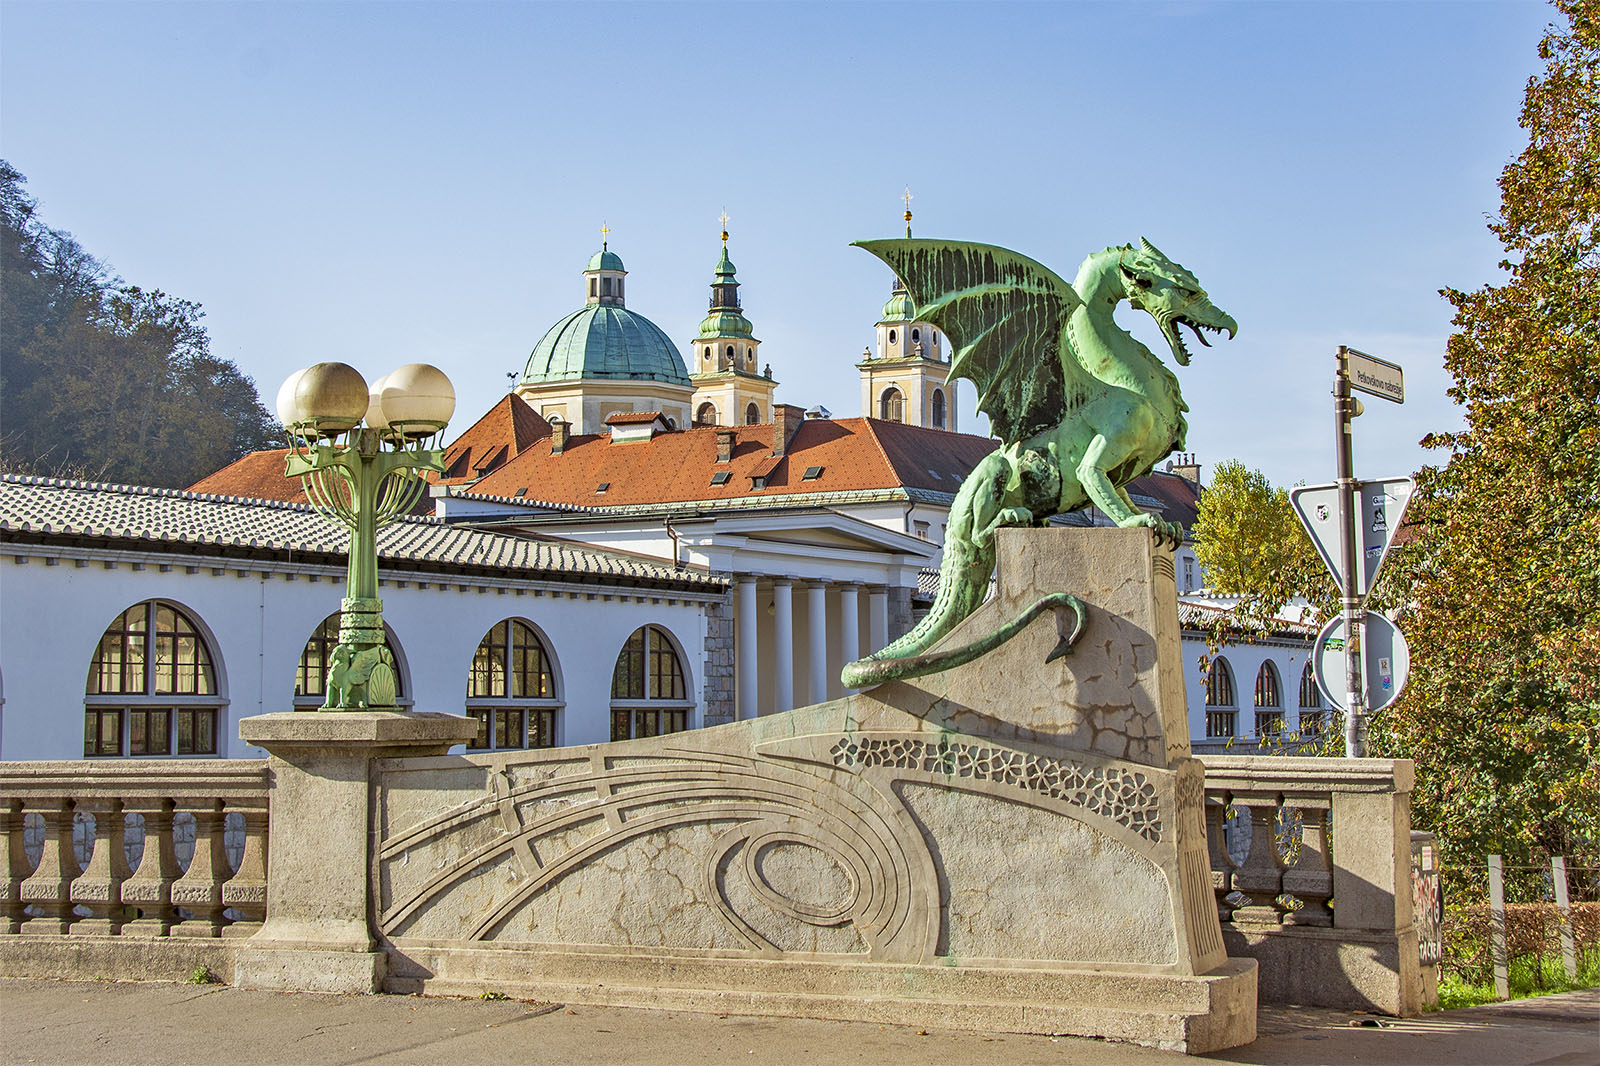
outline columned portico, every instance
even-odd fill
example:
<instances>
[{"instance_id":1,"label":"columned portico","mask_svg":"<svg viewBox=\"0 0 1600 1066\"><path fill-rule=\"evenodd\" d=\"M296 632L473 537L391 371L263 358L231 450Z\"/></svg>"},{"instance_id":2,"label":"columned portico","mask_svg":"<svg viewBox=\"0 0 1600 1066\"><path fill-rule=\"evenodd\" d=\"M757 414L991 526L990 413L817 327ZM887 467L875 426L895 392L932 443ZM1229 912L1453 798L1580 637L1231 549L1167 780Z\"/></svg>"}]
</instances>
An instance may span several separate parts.
<instances>
[{"instance_id":1,"label":"columned portico","mask_svg":"<svg viewBox=\"0 0 1600 1066\"><path fill-rule=\"evenodd\" d=\"M755 718L759 712L758 673L758 611L757 582L753 575L744 575L738 579L736 593L736 718Z\"/></svg>"},{"instance_id":2,"label":"columned portico","mask_svg":"<svg viewBox=\"0 0 1600 1066\"><path fill-rule=\"evenodd\" d=\"M827 617L827 595L828 585L824 582L814 582L807 586L808 610L808 703L823 703L828 697Z\"/></svg>"},{"instance_id":3,"label":"columned portico","mask_svg":"<svg viewBox=\"0 0 1600 1066\"><path fill-rule=\"evenodd\" d=\"M880 650L889 643L888 628L888 612L889 590L882 586L873 586L869 591L869 644L872 651Z\"/></svg>"},{"instance_id":4,"label":"columned portico","mask_svg":"<svg viewBox=\"0 0 1600 1066\"><path fill-rule=\"evenodd\" d=\"M792 580L784 577L773 579L774 635L774 678L775 710L780 713L794 708L793 614Z\"/></svg>"},{"instance_id":5,"label":"columned portico","mask_svg":"<svg viewBox=\"0 0 1600 1066\"><path fill-rule=\"evenodd\" d=\"M863 653L859 637L859 586L849 583L839 585L842 657L846 663L860 658Z\"/></svg>"}]
</instances>

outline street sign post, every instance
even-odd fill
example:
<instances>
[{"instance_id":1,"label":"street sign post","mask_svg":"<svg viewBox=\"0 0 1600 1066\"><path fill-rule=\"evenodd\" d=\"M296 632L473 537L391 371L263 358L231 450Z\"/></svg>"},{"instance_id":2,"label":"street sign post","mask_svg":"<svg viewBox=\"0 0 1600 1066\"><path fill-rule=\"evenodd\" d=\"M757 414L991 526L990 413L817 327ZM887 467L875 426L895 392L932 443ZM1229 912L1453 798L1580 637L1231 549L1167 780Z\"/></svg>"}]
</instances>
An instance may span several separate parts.
<instances>
[{"instance_id":1,"label":"street sign post","mask_svg":"<svg viewBox=\"0 0 1600 1066\"><path fill-rule=\"evenodd\" d=\"M1409 648L1404 636L1390 620L1374 612L1366 612L1363 620L1364 642L1362 649L1364 676L1367 686L1362 700L1369 710L1382 710L1399 697L1409 675ZM1313 673L1320 692L1334 707L1349 711L1348 695L1343 689L1344 660L1347 648L1345 618L1336 616L1324 626L1315 641L1312 654Z\"/></svg>"},{"instance_id":2,"label":"street sign post","mask_svg":"<svg viewBox=\"0 0 1600 1066\"><path fill-rule=\"evenodd\" d=\"M1349 383L1352 388L1399 403L1404 403L1403 371L1400 366L1353 349L1343 348L1347 356Z\"/></svg>"},{"instance_id":3,"label":"street sign post","mask_svg":"<svg viewBox=\"0 0 1600 1066\"><path fill-rule=\"evenodd\" d=\"M1358 547L1358 566L1356 572L1356 591L1363 598L1370 593L1412 496L1414 484L1407 476L1356 483L1360 518L1352 535ZM1338 520L1340 486L1335 484L1296 487L1290 491L1290 502L1337 585L1342 589L1346 583L1343 568L1343 536Z\"/></svg>"},{"instance_id":4,"label":"street sign post","mask_svg":"<svg viewBox=\"0 0 1600 1066\"><path fill-rule=\"evenodd\" d=\"M1404 401L1403 371L1399 366L1342 345L1337 348L1334 386L1337 472L1336 508L1339 536L1338 567L1333 568L1340 585L1345 637L1345 699L1337 704L1346 707L1345 733L1347 758L1366 757L1366 711L1363 678L1363 610L1365 593L1359 585L1366 572L1362 562L1367 554L1356 547L1366 539L1356 535L1357 521L1363 521L1363 507L1353 469L1351 420L1361 409L1351 392L1352 387L1400 404ZM1372 574L1381 564L1391 529L1376 556ZM1381 510L1387 527L1388 510Z\"/></svg>"}]
</instances>

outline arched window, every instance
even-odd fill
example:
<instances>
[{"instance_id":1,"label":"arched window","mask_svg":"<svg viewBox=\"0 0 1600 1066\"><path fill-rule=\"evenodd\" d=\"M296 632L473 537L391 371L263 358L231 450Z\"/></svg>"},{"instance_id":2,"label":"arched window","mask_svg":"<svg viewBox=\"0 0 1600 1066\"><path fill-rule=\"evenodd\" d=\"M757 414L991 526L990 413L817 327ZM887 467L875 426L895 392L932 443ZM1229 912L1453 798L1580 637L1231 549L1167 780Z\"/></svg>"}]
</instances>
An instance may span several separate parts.
<instances>
[{"instance_id":1,"label":"arched window","mask_svg":"<svg viewBox=\"0 0 1600 1066\"><path fill-rule=\"evenodd\" d=\"M1270 660L1262 663L1256 679L1254 699L1256 736L1267 737L1281 732L1283 718L1280 680L1275 666Z\"/></svg>"},{"instance_id":2,"label":"arched window","mask_svg":"<svg viewBox=\"0 0 1600 1066\"><path fill-rule=\"evenodd\" d=\"M718 413L714 404L708 401L701 404L696 413L696 422L705 425L718 425Z\"/></svg>"},{"instance_id":3,"label":"arched window","mask_svg":"<svg viewBox=\"0 0 1600 1066\"><path fill-rule=\"evenodd\" d=\"M726 348L726 356L731 363L735 356L735 347L729 344Z\"/></svg>"},{"instance_id":4,"label":"arched window","mask_svg":"<svg viewBox=\"0 0 1600 1066\"><path fill-rule=\"evenodd\" d=\"M556 719L559 708L553 669L543 641L527 621L511 618L495 624L480 643L474 655L468 678L466 712L478 722L478 732L468 749L552 748L556 743Z\"/></svg>"},{"instance_id":5,"label":"arched window","mask_svg":"<svg viewBox=\"0 0 1600 1066\"><path fill-rule=\"evenodd\" d=\"M1307 662L1302 672L1299 689L1299 719L1298 728L1302 735L1315 735L1321 733L1325 726L1325 714L1319 689L1316 681L1312 662Z\"/></svg>"},{"instance_id":6,"label":"arched window","mask_svg":"<svg viewBox=\"0 0 1600 1066\"><path fill-rule=\"evenodd\" d=\"M593 298L597 297L597 279L592 277L589 280L589 296Z\"/></svg>"},{"instance_id":7,"label":"arched window","mask_svg":"<svg viewBox=\"0 0 1600 1066\"><path fill-rule=\"evenodd\" d=\"M192 755L217 755L220 702L212 653L194 621L175 603L152 599L127 608L104 632L94 654L86 683L84 757Z\"/></svg>"},{"instance_id":8,"label":"arched window","mask_svg":"<svg viewBox=\"0 0 1600 1066\"><path fill-rule=\"evenodd\" d=\"M891 387L883 392L880 399L880 418L887 421L902 422L904 418L904 403L903 396L897 388Z\"/></svg>"},{"instance_id":9,"label":"arched window","mask_svg":"<svg viewBox=\"0 0 1600 1066\"><path fill-rule=\"evenodd\" d=\"M745 416L745 421L747 425L755 425L760 423L761 415L759 404L752 402L747 405Z\"/></svg>"},{"instance_id":10,"label":"arched window","mask_svg":"<svg viewBox=\"0 0 1600 1066\"><path fill-rule=\"evenodd\" d=\"M945 394L939 389L934 389L931 403L932 413L932 425L936 428L945 428L947 415Z\"/></svg>"},{"instance_id":11,"label":"arched window","mask_svg":"<svg viewBox=\"0 0 1600 1066\"><path fill-rule=\"evenodd\" d=\"M294 701L297 708L314 708L322 705L326 696L327 676L333 650L339 641L340 612L334 612L321 623L309 638L300 658L296 673ZM396 701L402 704L407 703L404 671L396 642L386 626L385 644L396 660Z\"/></svg>"},{"instance_id":12,"label":"arched window","mask_svg":"<svg viewBox=\"0 0 1600 1066\"><path fill-rule=\"evenodd\" d=\"M914 328L911 333L911 341L914 345L920 342L920 330Z\"/></svg>"},{"instance_id":13,"label":"arched window","mask_svg":"<svg viewBox=\"0 0 1600 1066\"><path fill-rule=\"evenodd\" d=\"M691 706L684 673L675 648L664 629L651 625L636 630L627 640L617 658L612 681L612 741L662 735L686 729Z\"/></svg>"},{"instance_id":14,"label":"arched window","mask_svg":"<svg viewBox=\"0 0 1600 1066\"><path fill-rule=\"evenodd\" d=\"M1219 656L1211 661L1206 680L1206 736L1211 737L1235 737L1237 711L1232 673L1227 661Z\"/></svg>"}]
</instances>

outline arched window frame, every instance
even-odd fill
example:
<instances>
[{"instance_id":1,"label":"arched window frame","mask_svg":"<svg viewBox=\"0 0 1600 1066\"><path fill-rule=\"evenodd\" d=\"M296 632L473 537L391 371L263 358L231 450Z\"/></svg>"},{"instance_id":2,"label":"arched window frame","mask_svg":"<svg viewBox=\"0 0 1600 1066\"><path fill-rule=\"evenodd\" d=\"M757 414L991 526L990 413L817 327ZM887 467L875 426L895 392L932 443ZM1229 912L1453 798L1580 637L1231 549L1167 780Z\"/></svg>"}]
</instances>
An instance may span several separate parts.
<instances>
[{"instance_id":1,"label":"arched window frame","mask_svg":"<svg viewBox=\"0 0 1600 1066\"><path fill-rule=\"evenodd\" d=\"M931 423L934 428L946 429L947 419L947 404L945 394L942 389L935 388L932 393L931 402Z\"/></svg>"},{"instance_id":2,"label":"arched window frame","mask_svg":"<svg viewBox=\"0 0 1600 1066\"><path fill-rule=\"evenodd\" d=\"M760 423L761 419L760 407L756 402L752 401L747 405L745 413L745 423L748 425L755 425Z\"/></svg>"},{"instance_id":3,"label":"arched window frame","mask_svg":"<svg viewBox=\"0 0 1600 1066\"><path fill-rule=\"evenodd\" d=\"M896 343L897 333L893 328L888 331L888 343L891 347Z\"/></svg>"},{"instance_id":4,"label":"arched window frame","mask_svg":"<svg viewBox=\"0 0 1600 1066\"><path fill-rule=\"evenodd\" d=\"M1304 737L1320 734L1326 726L1327 717L1320 691L1316 681L1313 664L1308 661L1302 672L1299 691L1298 730Z\"/></svg>"},{"instance_id":5,"label":"arched window frame","mask_svg":"<svg viewBox=\"0 0 1600 1066\"><path fill-rule=\"evenodd\" d=\"M293 703L297 709L312 709L322 706L326 696L326 679L329 659L333 648L337 645L341 611L337 611L323 619L308 638L297 664L295 673ZM412 706L408 673L402 648L391 628L385 622L385 644L394 657L396 665L396 704L402 706Z\"/></svg>"},{"instance_id":6,"label":"arched window frame","mask_svg":"<svg viewBox=\"0 0 1600 1066\"><path fill-rule=\"evenodd\" d=\"M85 684L84 757L213 757L221 753L224 704L221 658L208 631L192 612L172 600L148 599L127 607L105 628L93 654Z\"/></svg>"},{"instance_id":7,"label":"arched window frame","mask_svg":"<svg viewBox=\"0 0 1600 1066\"><path fill-rule=\"evenodd\" d=\"M650 624L633 631L620 649L613 671L611 707L612 715L611 740L623 740L662 735L688 729L694 704L692 683L681 650L669 631L660 625Z\"/></svg>"},{"instance_id":8,"label":"arched window frame","mask_svg":"<svg viewBox=\"0 0 1600 1066\"><path fill-rule=\"evenodd\" d=\"M1232 737L1236 735L1237 713L1235 690L1231 668L1225 658L1217 655L1210 663L1205 683L1206 737Z\"/></svg>"},{"instance_id":9,"label":"arched window frame","mask_svg":"<svg viewBox=\"0 0 1600 1066\"><path fill-rule=\"evenodd\" d=\"M719 415L715 404L710 401L706 401L701 404L696 413L695 421L704 425L717 425L719 421Z\"/></svg>"},{"instance_id":10,"label":"arched window frame","mask_svg":"<svg viewBox=\"0 0 1600 1066\"><path fill-rule=\"evenodd\" d=\"M879 406L880 410L879 418L886 421L904 422L904 395L896 386L890 386L881 393Z\"/></svg>"},{"instance_id":11,"label":"arched window frame","mask_svg":"<svg viewBox=\"0 0 1600 1066\"><path fill-rule=\"evenodd\" d=\"M478 644L468 669L465 705L466 715L479 723L478 735L466 745L469 750L504 750L553 747L559 745L560 713L565 704L561 697L560 674L547 637L528 618L510 617L495 623Z\"/></svg>"},{"instance_id":12,"label":"arched window frame","mask_svg":"<svg viewBox=\"0 0 1600 1066\"><path fill-rule=\"evenodd\" d=\"M1254 697L1256 736L1264 738L1282 733L1283 721L1281 681L1276 667L1270 659L1262 663L1256 677Z\"/></svg>"}]
</instances>

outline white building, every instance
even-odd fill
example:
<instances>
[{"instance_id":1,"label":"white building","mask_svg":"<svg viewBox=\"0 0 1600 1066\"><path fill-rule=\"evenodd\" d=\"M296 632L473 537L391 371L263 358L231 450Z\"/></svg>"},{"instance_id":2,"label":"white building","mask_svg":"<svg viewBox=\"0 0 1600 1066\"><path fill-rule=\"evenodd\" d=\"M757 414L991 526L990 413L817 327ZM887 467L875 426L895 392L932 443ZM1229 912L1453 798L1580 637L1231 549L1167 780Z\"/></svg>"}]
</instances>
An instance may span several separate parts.
<instances>
[{"instance_id":1,"label":"white building","mask_svg":"<svg viewBox=\"0 0 1600 1066\"><path fill-rule=\"evenodd\" d=\"M240 717L321 704L326 653L337 638L336 614L345 583L345 532L304 505L6 476L0 502L0 760L186 756L262 756L236 739ZM381 593L404 706L479 716L490 747L585 743L712 724L732 713L728 582L699 568L673 567L573 545L489 533L422 518L404 520L380 532Z\"/></svg>"}]
</instances>

